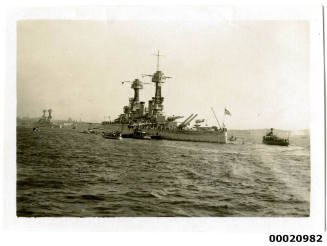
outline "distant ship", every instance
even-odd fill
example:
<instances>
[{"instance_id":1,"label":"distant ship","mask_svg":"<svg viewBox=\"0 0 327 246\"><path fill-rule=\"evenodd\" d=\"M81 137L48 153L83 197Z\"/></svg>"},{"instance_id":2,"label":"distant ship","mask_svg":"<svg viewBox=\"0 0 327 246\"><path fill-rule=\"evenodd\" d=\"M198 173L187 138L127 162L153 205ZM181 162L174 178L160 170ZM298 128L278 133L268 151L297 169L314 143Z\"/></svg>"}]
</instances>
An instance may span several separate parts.
<instances>
[{"instance_id":1,"label":"distant ship","mask_svg":"<svg viewBox=\"0 0 327 246\"><path fill-rule=\"evenodd\" d=\"M277 136L273 134L273 128L271 128L270 132L265 135L267 136L263 136L263 143L269 145L273 145L288 146L289 144L289 139L277 137Z\"/></svg>"},{"instance_id":2,"label":"distant ship","mask_svg":"<svg viewBox=\"0 0 327 246\"><path fill-rule=\"evenodd\" d=\"M161 90L162 85L167 79L171 79L171 77L165 75L159 68L159 59L160 55L158 50L157 57L157 71L153 74L145 74L141 77L151 77L151 82L155 84L155 95L148 102L148 106L145 108L145 102L139 101L140 94L140 90L143 89L143 85L151 83L145 83L138 79L131 81L123 81L122 84L129 83L134 91L134 97L129 99L129 104L123 107L123 113L118 116L114 121L107 121L101 122L104 128L109 131L119 131L123 134L131 134L137 130L145 132L154 139L163 139L187 141L202 142L211 142L224 144L227 143L227 129L224 124L220 124L213 110L218 126L206 127L201 127L200 123L205 120L197 120L194 128L189 128L190 123L197 117L197 114L192 114L181 123L179 123L175 120L185 117L183 116L165 116L163 113L164 106L163 105L164 97L162 97ZM229 111L225 109L228 113L230 115Z\"/></svg>"},{"instance_id":3,"label":"distant ship","mask_svg":"<svg viewBox=\"0 0 327 246\"><path fill-rule=\"evenodd\" d=\"M44 127L53 128L57 128L60 126L58 125L57 125L52 122L51 123L52 115L52 109L47 109L49 110L44 109L43 111L43 115L41 117L34 125L34 127ZM48 114L46 117L46 113L48 112Z\"/></svg>"}]
</instances>

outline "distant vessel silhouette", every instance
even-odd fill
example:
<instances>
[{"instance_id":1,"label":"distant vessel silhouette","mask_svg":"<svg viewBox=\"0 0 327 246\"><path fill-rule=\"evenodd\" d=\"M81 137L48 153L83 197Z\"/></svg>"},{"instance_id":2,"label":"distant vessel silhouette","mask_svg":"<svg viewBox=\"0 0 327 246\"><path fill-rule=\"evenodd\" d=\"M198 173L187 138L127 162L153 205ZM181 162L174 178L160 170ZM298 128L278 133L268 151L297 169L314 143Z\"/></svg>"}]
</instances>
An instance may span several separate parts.
<instances>
[{"instance_id":1,"label":"distant vessel silhouette","mask_svg":"<svg viewBox=\"0 0 327 246\"><path fill-rule=\"evenodd\" d=\"M52 118L52 109L47 109L49 110L44 109L43 112L43 114L39 120L34 124L35 126L35 128L42 127L57 128L61 126L54 124L55 123L51 122ZM46 117L46 113L48 112L48 114Z\"/></svg>"}]
</instances>

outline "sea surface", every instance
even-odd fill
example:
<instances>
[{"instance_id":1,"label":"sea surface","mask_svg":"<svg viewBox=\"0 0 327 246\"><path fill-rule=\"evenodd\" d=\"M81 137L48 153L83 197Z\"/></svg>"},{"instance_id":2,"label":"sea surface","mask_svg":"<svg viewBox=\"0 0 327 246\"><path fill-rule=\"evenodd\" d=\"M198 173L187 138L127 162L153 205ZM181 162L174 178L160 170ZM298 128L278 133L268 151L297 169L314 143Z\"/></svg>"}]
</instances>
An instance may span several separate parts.
<instances>
[{"instance_id":1,"label":"sea surface","mask_svg":"<svg viewBox=\"0 0 327 246\"><path fill-rule=\"evenodd\" d=\"M221 217L249 216L268 217L301 217L310 215L310 147L309 135L291 136L289 147L262 145L259 140L262 136L252 136L250 131L246 132L243 142L239 144L227 144L201 143L161 140L140 140L132 139L112 140L93 134L83 134L71 129L51 129L43 128L38 132L33 132L31 128L23 128L17 127L17 215L25 217L138 217L187 216L196 217L200 216Z\"/></svg>"}]
</instances>

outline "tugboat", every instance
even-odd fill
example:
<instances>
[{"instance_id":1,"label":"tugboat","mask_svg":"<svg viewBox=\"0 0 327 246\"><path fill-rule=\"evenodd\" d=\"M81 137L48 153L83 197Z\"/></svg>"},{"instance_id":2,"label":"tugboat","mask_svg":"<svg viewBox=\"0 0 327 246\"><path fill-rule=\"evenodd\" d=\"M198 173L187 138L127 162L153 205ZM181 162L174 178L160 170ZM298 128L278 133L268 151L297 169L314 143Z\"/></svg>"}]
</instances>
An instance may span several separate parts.
<instances>
[{"instance_id":1,"label":"tugboat","mask_svg":"<svg viewBox=\"0 0 327 246\"><path fill-rule=\"evenodd\" d=\"M121 140L122 138L122 134L120 132L116 131L117 132L103 132L102 136L107 139L114 139Z\"/></svg>"},{"instance_id":2,"label":"tugboat","mask_svg":"<svg viewBox=\"0 0 327 246\"><path fill-rule=\"evenodd\" d=\"M269 145L273 145L288 146L289 144L289 139L277 137L277 136L273 134L273 128L271 128L269 133L266 134L266 136L263 136L263 143Z\"/></svg>"}]
</instances>

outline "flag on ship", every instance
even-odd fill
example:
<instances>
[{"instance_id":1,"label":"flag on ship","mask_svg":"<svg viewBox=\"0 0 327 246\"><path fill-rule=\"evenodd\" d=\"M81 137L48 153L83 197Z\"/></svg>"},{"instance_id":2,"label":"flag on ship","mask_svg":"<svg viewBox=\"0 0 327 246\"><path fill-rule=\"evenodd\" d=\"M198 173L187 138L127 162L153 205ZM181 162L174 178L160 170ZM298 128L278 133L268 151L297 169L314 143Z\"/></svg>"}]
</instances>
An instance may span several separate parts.
<instances>
[{"instance_id":1,"label":"flag on ship","mask_svg":"<svg viewBox=\"0 0 327 246\"><path fill-rule=\"evenodd\" d=\"M225 113L224 111L225 115L227 115L231 116L231 115L230 111L225 108Z\"/></svg>"}]
</instances>

